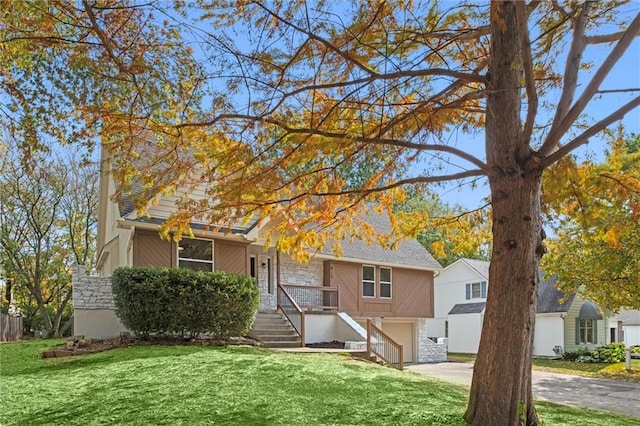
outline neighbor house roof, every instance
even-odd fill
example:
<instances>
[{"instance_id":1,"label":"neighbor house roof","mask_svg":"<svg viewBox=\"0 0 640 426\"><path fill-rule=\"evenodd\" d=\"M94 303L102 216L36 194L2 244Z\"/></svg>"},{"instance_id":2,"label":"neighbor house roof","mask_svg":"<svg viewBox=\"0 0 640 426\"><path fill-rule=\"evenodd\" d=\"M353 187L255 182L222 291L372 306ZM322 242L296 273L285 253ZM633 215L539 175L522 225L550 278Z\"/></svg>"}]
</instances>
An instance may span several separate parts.
<instances>
[{"instance_id":1,"label":"neighbor house roof","mask_svg":"<svg viewBox=\"0 0 640 426\"><path fill-rule=\"evenodd\" d=\"M558 277L554 276L550 279L539 282L538 293L538 301L536 313L558 313L567 312L575 297L575 294L567 295L555 287ZM454 305L449 314L462 314L479 313L485 308L485 302L478 302L474 303L463 303Z\"/></svg>"},{"instance_id":2,"label":"neighbor house roof","mask_svg":"<svg viewBox=\"0 0 640 426\"><path fill-rule=\"evenodd\" d=\"M619 321L623 321L623 325L640 325L640 310L623 310L614 318Z\"/></svg>"},{"instance_id":3,"label":"neighbor house roof","mask_svg":"<svg viewBox=\"0 0 640 426\"><path fill-rule=\"evenodd\" d=\"M477 302L475 303L468 303L458 304L454 305L452 309L448 313L449 315L462 314L468 314L479 313L483 311L485 307L485 302Z\"/></svg>"},{"instance_id":4,"label":"neighbor house roof","mask_svg":"<svg viewBox=\"0 0 640 426\"><path fill-rule=\"evenodd\" d=\"M353 239L339 242L342 248L342 255L338 258L355 259L377 263L400 265L411 267L419 267L429 269L441 269L442 267L424 247L416 239L408 239L401 241L395 249L385 248L379 244L371 244L359 239ZM368 213L363 219L368 223L372 225L377 232L382 233L391 233L392 230L387 216L383 214L377 213L370 208ZM324 248L321 253L326 256L333 256L332 249L333 245L330 241Z\"/></svg>"},{"instance_id":5,"label":"neighbor house roof","mask_svg":"<svg viewBox=\"0 0 640 426\"><path fill-rule=\"evenodd\" d=\"M488 280L489 274L489 267L490 263L489 261L473 259L465 258L461 258L460 260L465 263L479 274L486 280Z\"/></svg>"},{"instance_id":6,"label":"neighbor house roof","mask_svg":"<svg viewBox=\"0 0 640 426\"><path fill-rule=\"evenodd\" d=\"M558 279L555 275L549 279L540 281L538 289L538 302L536 312L539 313L546 313L567 312L575 297L575 293L568 295L555 287Z\"/></svg>"}]
</instances>

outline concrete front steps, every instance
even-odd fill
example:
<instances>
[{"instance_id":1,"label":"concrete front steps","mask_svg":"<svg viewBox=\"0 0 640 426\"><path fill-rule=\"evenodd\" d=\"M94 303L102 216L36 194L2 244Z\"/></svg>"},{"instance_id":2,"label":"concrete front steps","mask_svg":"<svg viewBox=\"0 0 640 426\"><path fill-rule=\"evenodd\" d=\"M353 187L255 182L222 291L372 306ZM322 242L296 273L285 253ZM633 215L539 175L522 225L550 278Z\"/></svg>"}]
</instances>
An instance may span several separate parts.
<instances>
[{"instance_id":1,"label":"concrete front steps","mask_svg":"<svg viewBox=\"0 0 640 426\"><path fill-rule=\"evenodd\" d=\"M263 347L278 348L292 348L301 346L301 342L300 337L284 315L278 312L264 312L260 311L257 314L252 328L248 334L248 336L262 343Z\"/></svg>"}]
</instances>

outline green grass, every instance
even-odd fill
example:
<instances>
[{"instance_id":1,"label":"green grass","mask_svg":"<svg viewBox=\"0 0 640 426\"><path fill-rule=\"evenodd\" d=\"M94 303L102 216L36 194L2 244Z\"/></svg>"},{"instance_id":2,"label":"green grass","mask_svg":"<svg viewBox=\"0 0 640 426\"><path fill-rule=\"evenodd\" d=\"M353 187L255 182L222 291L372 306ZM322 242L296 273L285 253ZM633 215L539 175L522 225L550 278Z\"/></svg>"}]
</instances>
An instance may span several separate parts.
<instances>
[{"instance_id":1,"label":"green grass","mask_svg":"<svg viewBox=\"0 0 640 426\"><path fill-rule=\"evenodd\" d=\"M141 425L222 424L245 425L311 425L340 424L363 425L461 425L468 394L465 388L426 378L414 373L402 372L342 356L325 354L294 354L243 347L175 346L141 346L118 349L94 355L45 360L38 357L43 348L55 345L58 341L34 341L0 345L0 425L85 425L132 424ZM546 425L628 425L640 422L624 416L541 403L537 408Z\"/></svg>"},{"instance_id":2,"label":"green grass","mask_svg":"<svg viewBox=\"0 0 640 426\"><path fill-rule=\"evenodd\" d=\"M626 366L624 362L611 364L605 363L580 363L562 360L541 358L534 358L532 361L533 369L537 370L592 377L636 382L640 382L640 360L632 360L632 366L631 371L626 371ZM476 356L474 354L448 353L448 360L454 362L473 362Z\"/></svg>"}]
</instances>

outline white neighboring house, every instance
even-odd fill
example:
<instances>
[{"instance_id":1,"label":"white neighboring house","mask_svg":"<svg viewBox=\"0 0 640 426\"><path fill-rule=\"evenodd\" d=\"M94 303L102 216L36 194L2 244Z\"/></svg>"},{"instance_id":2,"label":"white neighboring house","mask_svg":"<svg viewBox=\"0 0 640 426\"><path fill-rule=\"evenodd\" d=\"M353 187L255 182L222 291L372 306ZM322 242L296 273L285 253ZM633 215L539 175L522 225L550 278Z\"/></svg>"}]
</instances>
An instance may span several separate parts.
<instances>
[{"instance_id":1,"label":"white neighboring house","mask_svg":"<svg viewBox=\"0 0 640 426\"><path fill-rule=\"evenodd\" d=\"M434 318L428 321L428 329L435 334L430 337L448 337L448 352L474 353L478 350L484 315L486 298L490 287L489 280L489 262L462 258L447 267L435 278L434 289ZM566 295L555 287L556 277L539 283L539 289L533 352L534 356L554 356L561 351L571 351L585 346L592 349L608 343L607 326L608 320L594 303L584 300L578 295Z\"/></svg>"},{"instance_id":2,"label":"white neighboring house","mask_svg":"<svg viewBox=\"0 0 640 426\"><path fill-rule=\"evenodd\" d=\"M621 327L622 335L622 340L626 346L640 345L640 310L623 310L614 317L609 320L610 336L611 341L618 341L618 327Z\"/></svg>"}]
</instances>

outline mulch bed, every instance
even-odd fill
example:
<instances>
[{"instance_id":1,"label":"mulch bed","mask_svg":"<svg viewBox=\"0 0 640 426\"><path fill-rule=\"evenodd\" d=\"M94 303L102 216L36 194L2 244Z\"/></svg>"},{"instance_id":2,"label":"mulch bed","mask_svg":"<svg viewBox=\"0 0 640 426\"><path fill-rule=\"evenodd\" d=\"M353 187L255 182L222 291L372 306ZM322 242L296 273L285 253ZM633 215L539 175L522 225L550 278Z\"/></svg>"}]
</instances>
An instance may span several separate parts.
<instances>
[{"instance_id":1,"label":"mulch bed","mask_svg":"<svg viewBox=\"0 0 640 426\"><path fill-rule=\"evenodd\" d=\"M137 339L128 333L122 333L118 337L110 339L85 339L84 336L73 336L66 339L62 345L42 351L42 357L47 358L77 356L97 353L121 347L129 347L139 345L151 345L155 344L166 345L211 345L215 346L238 345L243 345L258 346L260 342L247 338L232 338L223 341L210 339L157 338L152 338L148 340L141 340Z\"/></svg>"},{"instance_id":2,"label":"mulch bed","mask_svg":"<svg viewBox=\"0 0 640 426\"><path fill-rule=\"evenodd\" d=\"M346 343L338 341L334 340L335 341L326 342L314 343L306 344L306 347L315 348L320 348L339 349L344 349Z\"/></svg>"}]
</instances>

